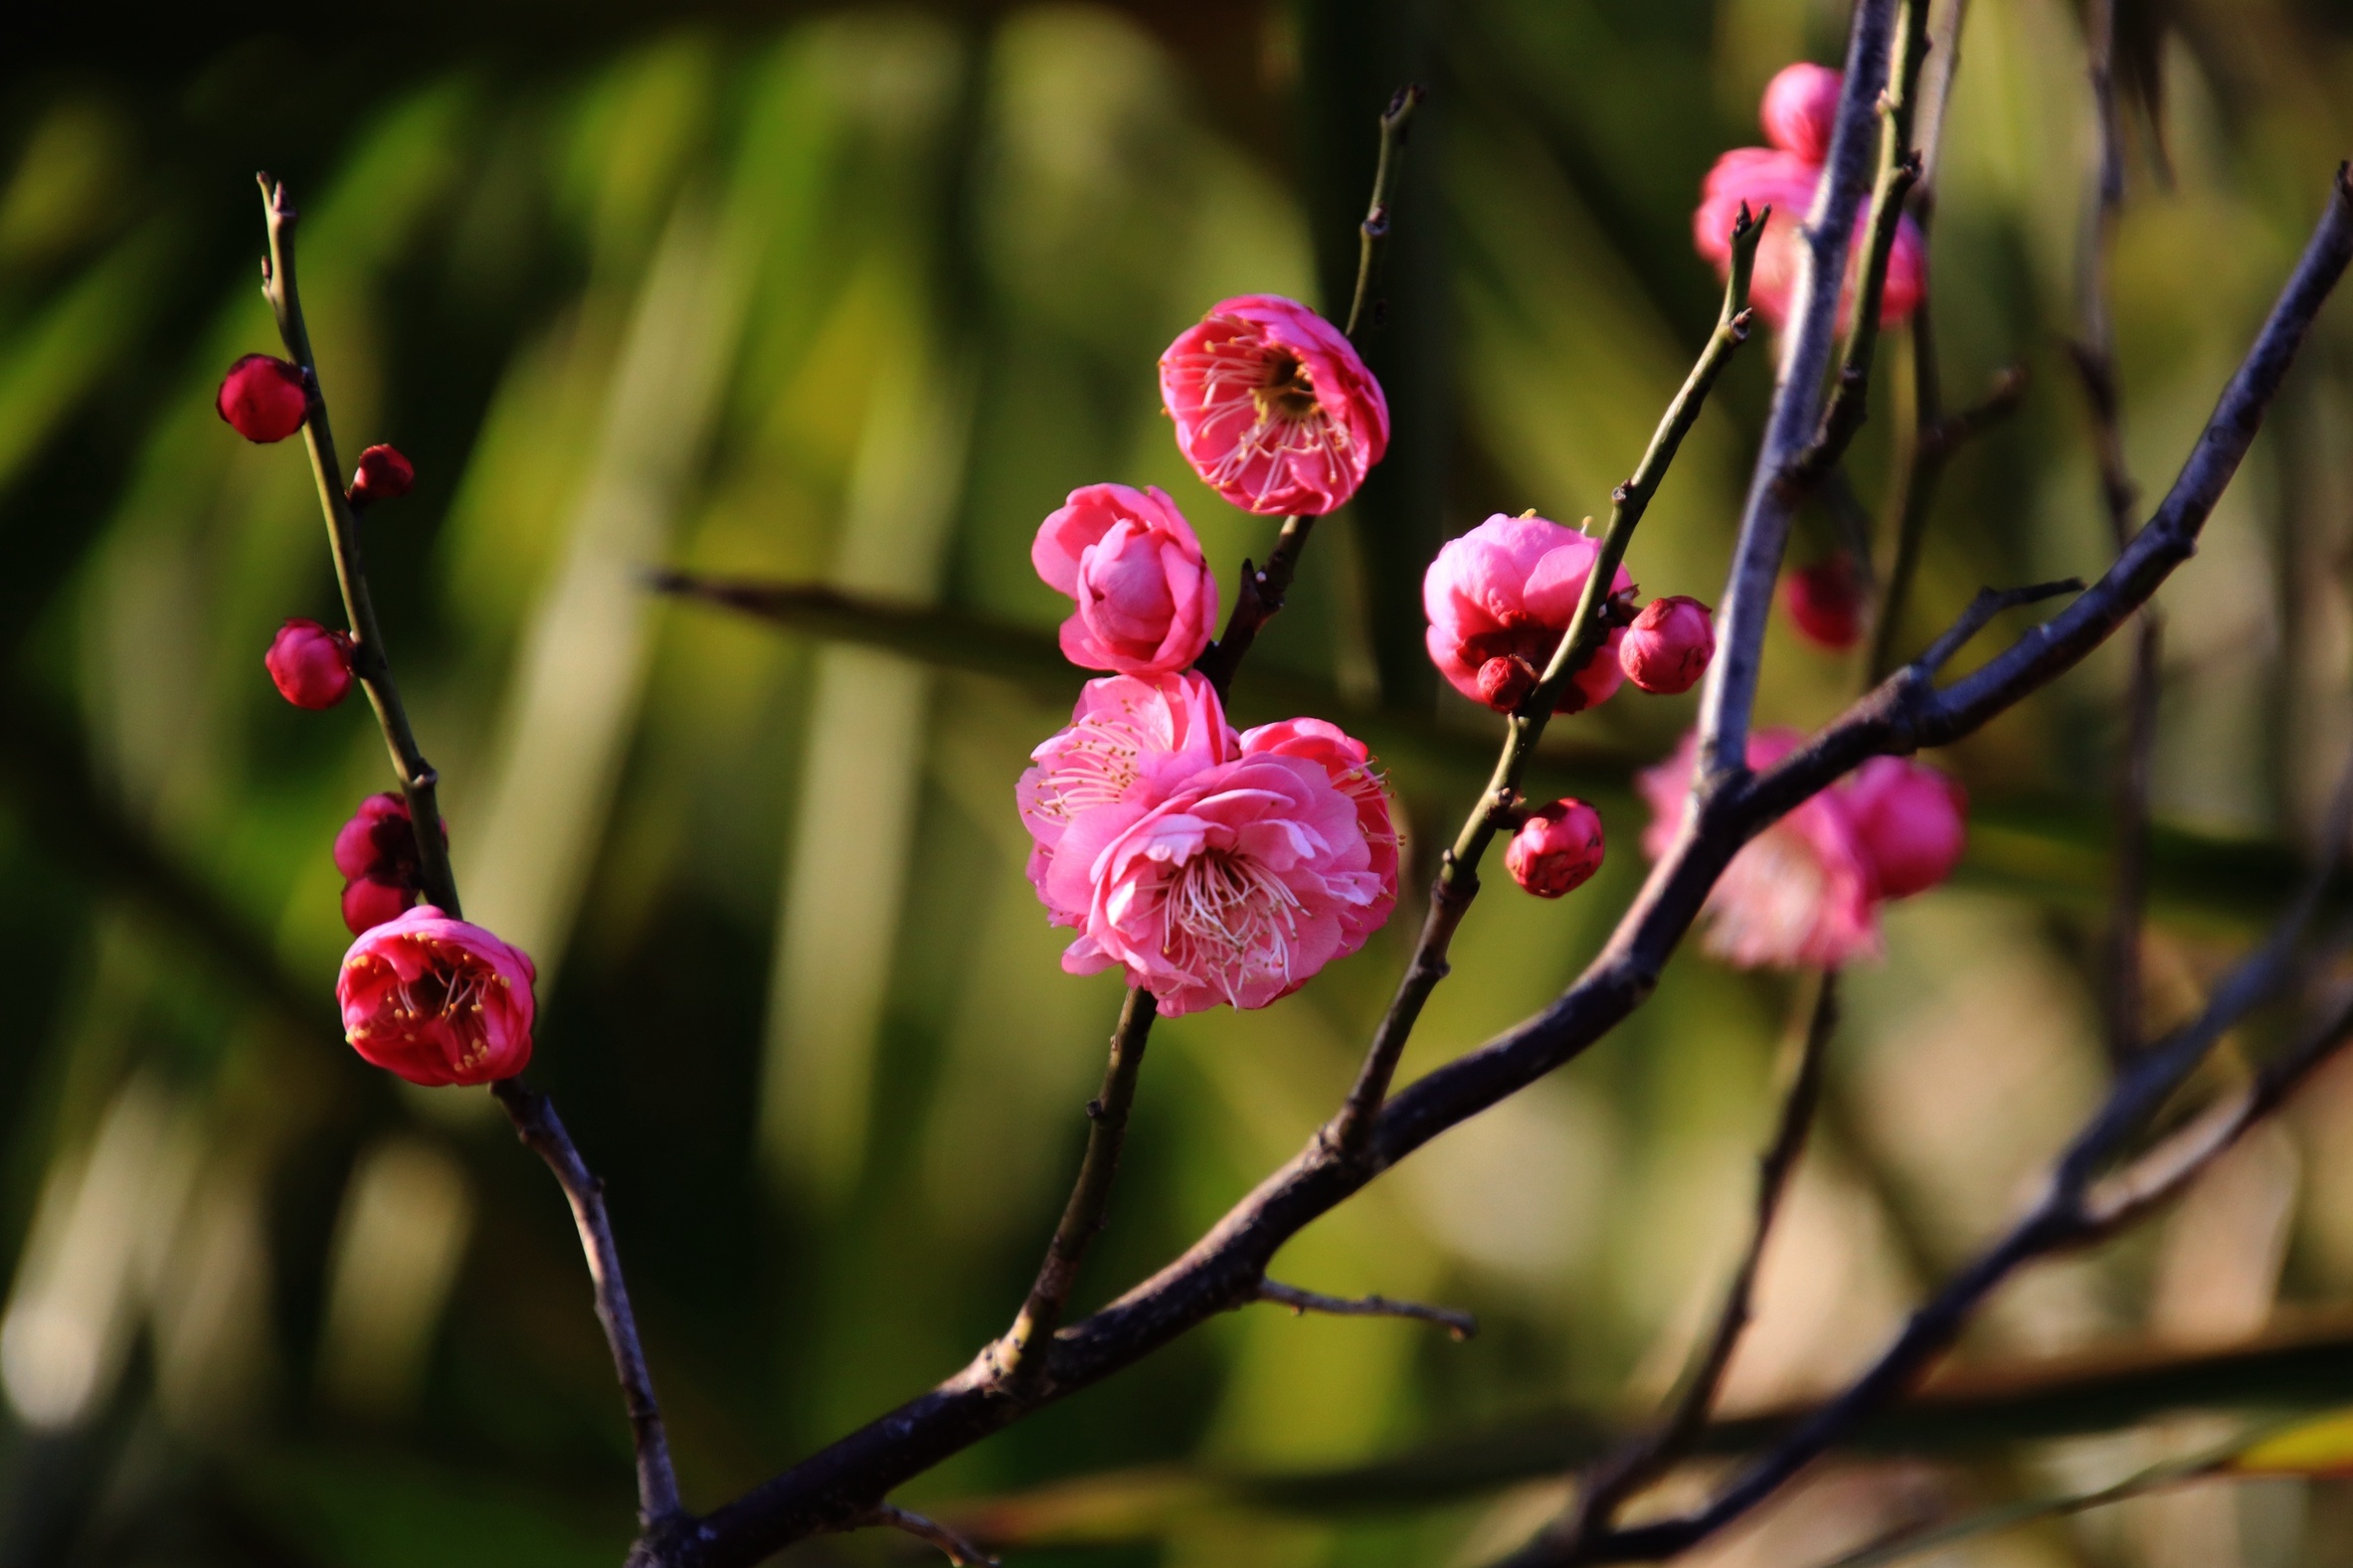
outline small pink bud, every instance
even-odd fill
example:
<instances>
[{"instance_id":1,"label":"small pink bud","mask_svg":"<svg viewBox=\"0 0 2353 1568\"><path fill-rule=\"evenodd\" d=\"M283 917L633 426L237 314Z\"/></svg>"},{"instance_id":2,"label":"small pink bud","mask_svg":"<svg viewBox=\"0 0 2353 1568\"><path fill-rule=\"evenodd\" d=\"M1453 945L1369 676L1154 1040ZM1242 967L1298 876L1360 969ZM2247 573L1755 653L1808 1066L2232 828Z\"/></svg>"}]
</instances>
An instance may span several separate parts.
<instances>
[{"instance_id":1,"label":"small pink bud","mask_svg":"<svg viewBox=\"0 0 2353 1568\"><path fill-rule=\"evenodd\" d=\"M349 1044L366 1060L420 1085L483 1084L521 1072L532 1051L535 968L527 955L482 928L446 917L439 908L422 904L363 934L346 953L337 980L337 997Z\"/></svg>"},{"instance_id":2,"label":"small pink bud","mask_svg":"<svg viewBox=\"0 0 2353 1568\"><path fill-rule=\"evenodd\" d=\"M399 918L414 904L417 894L414 888L362 877L347 884L341 896L341 913L347 927L356 937Z\"/></svg>"},{"instance_id":3,"label":"small pink bud","mask_svg":"<svg viewBox=\"0 0 2353 1568\"><path fill-rule=\"evenodd\" d=\"M1862 591L1851 561L1842 553L1790 573L1783 584L1783 606L1799 632L1808 640L1830 651L1843 651L1854 647L1862 636Z\"/></svg>"},{"instance_id":4,"label":"small pink bud","mask_svg":"<svg viewBox=\"0 0 2353 1568\"><path fill-rule=\"evenodd\" d=\"M1480 666L1477 678L1478 691L1482 701L1493 710L1502 713L1513 713L1537 683L1538 674L1526 658L1499 655L1488 659Z\"/></svg>"},{"instance_id":5,"label":"small pink bud","mask_svg":"<svg viewBox=\"0 0 2353 1568\"><path fill-rule=\"evenodd\" d=\"M1528 892L1543 898L1559 898L1587 881L1603 863L1605 848L1601 818L1589 803L1566 797L1532 811L1506 848L1505 865L1516 882Z\"/></svg>"},{"instance_id":6,"label":"small pink bud","mask_svg":"<svg viewBox=\"0 0 2353 1568\"><path fill-rule=\"evenodd\" d=\"M1619 651L1621 667L1638 688L1653 694L1680 694L1692 688L1703 677L1715 649L1715 636L1709 608L1689 597L1677 596L1655 600L1642 610L1629 627Z\"/></svg>"},{"instance_id":7,"label":"small pink bud","mask_svg":"<svg viewBox=\"0 0 2353 1568\"><path fill-rule=\"evenodd\" d=\"M352 643L345 633L305 617L285 620L266 655L265 664L280 695L297 707L320 711L343 701L351 684Z\"/></svg>"},{"instance_id":8,"label":"small pink bud","mask_svg":"<svg viewBox=\"0 0 2353 1568\"><path fill-rule=\"evenodd\" d=\"M377 444L362 450L346 497L354 507L363 507L375 501L396 499L410 492L414 482L414 466L404 454L390 444Z\"/></svg>"},{"instance_id":9,"label":"small pink bud","mask_svg":"<svg viewBox=\"0 0 2353 1568\"><path fill-rule=\"evenodd\" d=\"M283 440L301 429L308 415L308 393L301 369L286 360L254 353L234 362L217 392L216 407L220 417L251 442L268 443Z\"/></svg>"},{"instance_id":10,"label":"small pink bud","mask_svg":"<svg viewBox=\"0 0 2353 1568\"><path fill-rule=\"evenodd\" d=\"M1877 873L1880 896L1900 899L1943 882L1961 858L1966 844L1966 792L1956 781L1932 768L1900 758L1879 756L1863 764L1849 785L1848 798L1862 844Z\"/></svg>"}]
</instances>

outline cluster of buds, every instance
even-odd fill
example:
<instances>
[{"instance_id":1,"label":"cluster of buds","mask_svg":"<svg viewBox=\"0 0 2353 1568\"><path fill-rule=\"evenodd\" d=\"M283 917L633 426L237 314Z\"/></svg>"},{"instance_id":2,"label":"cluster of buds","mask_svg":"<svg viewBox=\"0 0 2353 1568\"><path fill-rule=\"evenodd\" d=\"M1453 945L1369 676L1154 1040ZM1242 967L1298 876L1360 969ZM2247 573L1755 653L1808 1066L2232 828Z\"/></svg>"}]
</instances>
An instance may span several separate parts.
<instances>
[{"instance_id":1,"label":"cluster of buds","mask_svg":"<svg viewBox=\"0 0 2353 1568\"><path fill-rule=\"evenodd\" d=\"M345 881L340 913L356 939L341 964L336 991L349 1041L362 1058L420 1085L485 1084L520 1072L531 1056L535 970L529 957L491 933L417 901L426 891L424 839L402 795L382 792L367 799L334 837L332 860ZM304 428L314 414L316 380L303 366L256 353L233 363L216 395L216 411L239 435L256 443L280 442ZM308 710L330 709L346 699L355 678L353 637L343 630L300 616L283 622L263 660L273 686L289 704ZM410 492L416 478L412 461L390 444L364 449L343 496L354 513ZM430 826L446 857L448 829L438 818Z\"/></svg>"}]
</instances>

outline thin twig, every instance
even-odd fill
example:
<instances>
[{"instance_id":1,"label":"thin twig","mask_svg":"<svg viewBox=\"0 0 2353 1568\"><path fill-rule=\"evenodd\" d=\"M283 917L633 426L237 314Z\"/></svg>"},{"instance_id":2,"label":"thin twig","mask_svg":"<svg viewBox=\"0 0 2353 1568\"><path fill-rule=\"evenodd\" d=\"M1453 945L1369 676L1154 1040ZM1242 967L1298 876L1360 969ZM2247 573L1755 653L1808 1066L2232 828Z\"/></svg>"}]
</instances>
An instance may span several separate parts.
<instances>
[{"instance_id":1,"label":"thin twig","mask_svg":"<svg viewBox=\"0 0 2353 1568\"><path fill-rule=\"evenodd\" d=\"M1759 1160L1757 1186L1747 1243L1709 1337L1661 1421L1593 1466L1581 1477L1575 1504L1550 1531L1561 1555L1573 1560L1592 1538L1608 1529L1619 1505L1696 1447L1704 1432L1731 1358L1752 1315L1754 1289L1768 1240L1806 1141L1820 1097L1823 1064L1838 1021L1838 975L1834 969L1821 976L1797 1039L1797 1055L1769 1145Z\"/></svg>"},{"instance_id":2,"label":"thin twig","mask_svg":"<svg viewBox=\"0 0 2353 1568\"><path fill-rule=\"evenodd\" d=\"M424 896L453 918L461 911L437 801L438 776L423 756L409 723L374 610L357 520L346 498L325 402L302 312L295 275L294 234L298 215L283 184L260 174L270 241L264 285L288 356L303 372L309 400L304 432L354 645L353 666L374 708L406 796L420 851ZM490 1086L523 1142L546 1160L571 1205L592 1281L596 1312L605 1330L633 1431L641 1526L648 1532L674 1527L683 1510L660 1417L598 1179L589 1170L548 1099L515 1076Z\"/></svg>"},{"instance_id":3,"label":"thin twig","mask_svg":"<svg viewBox=\"0 0 2353 1568\"><path fill-rule=\"evenodd\" d=\"M1379 243L1385 240L1390 228L1389 189L1396 164L1401 161L1411 115L1428 93L1419 84L1409 84L1397 90L1379 119L1379 148L1373 185L1365 217L1359 225L1359 263L1344 334L1356 339L1369 295Z\"/></svg>"},{"instance_id":4,"label":"thin twig","mask_svg":"<svg viewBox=\"0 0 2353 1568\"><path fill-rule=\"evenodd\" d=\"M889 1504L881 1504L852 1521L852 1525L895 1528L926 1542L942 1552L956 1568L999 1568L999 1560L958 1532L922 1514Z\"/></svg>"},{"instance_id":5,"label":"thin twig","mask_svg":"<svg viewBox=\"0 0 2353 1568\"><path fill-rule=\"evenodd\" d=\"M1449 971L1447 954L1454 933L1478 892L1478 863L1519 797L1530 760L1566 685L1607 642L1612 605L1610 588L1634 533L1724 366L1749 336L1751 314L1746 302L1754 255L1771 210L1752 216L1743 203L1730 234L1730 265L1719 320L1681 389L1672 400L1632 476L1612 492L1612 511L1566 632L1539 679L1507 723L1507 734L1488 786L1443 856L1415 950L1346 1102L1324 1132L1332 1146L1353 1154L1361 1150L1366 1133L1384 1099L1406 1042L1428 997Z\"/></svg>"},{"instance_id":6,"label":"thin twig","mask_svg":"<svg viewBox=\"0 0 2353 1568\"><path fill-rule=\"evenodd\" d=\"M2077 665L2119 626L2195 549L2199 534L2246 453L2315 318L2353 256L2353 181L2340 169L2310 242L2161 506L2101 581L1981 668L1942 689L1917 665L1907 666L1767 772L1703 793L1600 954L1559 997L1538 1014L1433 1070L1383 1103L1361 1156L1343 1155L1324 1131L1234 1206L1183 1255L1107 1307L1056 1331L1046 1351L1051 1375L1025 1390L1009 1386L987 1350L961 1371L714 1511L649 1562L669 1568L745 1568L869 1508L896 1486L1056 1399L1105 1379L1215 1315L1253 1301L1272 1257L1287 1241L1416 1148L1577 1057L1642 1004L1732 854L1758 831L1869 758L1957 741Z\"/></svg>"},{"instance_id":7,"label":"thin twig","mask_svg":"<svg viewBox=\"0 0 2353 1568\"><path fill-rule=\"evenodd\" d=\"M1710 668L1702 703L1697 796L1705 796L1746 775L1747 737L1773 590L1799 497L1787 476L1816 435L1852 234L1869 181L1872 122L1889 76L1897 0L1859 0L1850 35L1842 89L1820 191L1800 235L1794 309L1789 319L1772 407L1745 503L1733 563L1719 612L1719 651Z\"/></svg>"},{"instance_id":8,"label":"thin twig","mask_svg":"<svg viewBox=\"0 0 2353 1568\"><path fill-rule=\"evenodd\" d=\"M1258 1301L1288 1307L1296 1316L1312 1312L1333 1315L1384 1316L1414 1319L1436 1323L1446 1328L1450 1337L1459 1343L1477 1335L1477 1318L1470 1312L1370 1295L1360 1298L1342 1298L1305 1290L1268 1279L1260 1281L1257 1294Z\"/></svg>"},{"instance_id":9,"label":"thin twig","mask_svg":"<svg viewBox=\"0 0 2353 1568\"><path fill-rule=\"evenodd\" d=\"M1941 397L1935 365L1934 340L1924 295L1910 322L1913 373L1909 395L1913 418L1897 454L1889 511L1898 519L1896 549L1876 610L1869 678L1876 684L1896 668L1895 648L1917 570L1928 514L1945 466L1959 448L2014 412L2023 399L2028 377L2023 366L2014 364L1999 374L1985 399L1950 416L1940 416Z\"/></svg>"},{"instance_id":10,"label":"thin twig","mask_svg":"<svg viewBox=\"0 0 2353 1568\"><path fill-rule=\"evenodd\" d=\"M2006 590L1982 588L1954 623L1915 659L1913 666L1927 673L1936 674L1997 615L2008 610L2056 597L2084 592L2085 586L2080 578L2071 578Z\"/></svg>"},{"instance_id":11,"label":"thin twig","mask_svg":"<svg viewBox=\"0 0 2353 1568\"><path fill-rule=\"evenodd\" d=\"M1157 1003L1150 991L1135 986L1129 990L1111 1045L1101 1092L1085 1109L1090 1125L1082 1166L1037 1276L1013 1323L996 1347L1007 1380L1035 1370L1040 1363L1031 1352L1051 1335L1065 1309L1089 1246L1103 1226Z\"/></svg>"},{"instance_id":12,"label":"thin twig","mask_svg":"<svg viewBox=\"0 0 2353 1568\"><path fill-rule=\"evenodd\" d=\"M1286 517L1264 567L1254 568L1248 560L1243 561L1237 599L1221 634L1195 661L1194 670L1209 679L1221 699L1227 696L1236 670L1262 627L1285 606L1301 554L1318 519L1313 514Z\"/></svg>"}]
</instances>

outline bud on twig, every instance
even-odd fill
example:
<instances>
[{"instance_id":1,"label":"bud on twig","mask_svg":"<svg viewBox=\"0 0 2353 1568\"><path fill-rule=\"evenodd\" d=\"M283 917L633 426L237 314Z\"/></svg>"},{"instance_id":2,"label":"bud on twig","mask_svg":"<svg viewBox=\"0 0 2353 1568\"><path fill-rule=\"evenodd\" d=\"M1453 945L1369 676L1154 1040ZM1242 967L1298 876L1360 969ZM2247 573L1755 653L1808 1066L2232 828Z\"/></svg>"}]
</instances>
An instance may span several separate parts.
<instances>
[{"instance_id":1,"label":"bud on twig","mask_svg":"<svg viewBox=\"0 0 2353 1568\"><path fill-rule=\"evenodd\" d=\"M347 633L298 616L284 621L265 657L266 667L282 698L300 708L321 710L335 706L347 695L352 679L352 642Z\"/></svg>"},{"instance_id":2,"label":"bud on twig","mask_svg":"<svg viewBox=\"0 0 2353 1568\"><path fill-rule=\"evenodd\" d=\"M250 354L233 363L216 394L216 409L221 418L252 443L273 443L299 432L308 417L309 394L307 378L299 367L288 361L262 354Z\"/></svg>"},{"instance_id":3,"label":"bud on twig","mask_svg":"<svg viewBox=\"0 0 2353 1568\"><path fill-rule=\"evenodd\" d=\"M414 484L414 466L408 458L391 444L377 444L366 448L360 455L346 498L355 509L361 509L376 501L396 499L408 493Z\"/></svg>"}]
</instances>

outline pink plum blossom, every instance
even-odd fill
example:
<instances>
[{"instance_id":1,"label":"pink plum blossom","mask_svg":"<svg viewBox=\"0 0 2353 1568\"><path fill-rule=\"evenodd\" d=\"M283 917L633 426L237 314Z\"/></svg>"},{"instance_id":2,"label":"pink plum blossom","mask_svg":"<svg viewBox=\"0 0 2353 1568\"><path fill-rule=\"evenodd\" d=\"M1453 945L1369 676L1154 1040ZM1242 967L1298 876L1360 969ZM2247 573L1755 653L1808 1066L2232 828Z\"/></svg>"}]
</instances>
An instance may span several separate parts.
<instances>
[{"instance_id":1,"label":"pink plum blossom","mask_svg":"<svg viewBox=\"0 0 2353 1568\"><path fill-rule=\"evenodd\" d=\"M1767 87L1759 115L1771 148L1736 148L1722 154L1704 180L1701 203L1693 218L1697 251L1723 275L1728 273L1732 228L1743 204L1756 216L1769 206L1773 213L1755 254L1749 301L1770 325L1781 327L1791 309L1801 249L1799 227L1810 210L1821 179L1834 125L1842 73L1802 62L1783 69ZM1885 279L1881 310L1883 326L1902 321L1916 308L1924 287L1925 241L1908 214L1900 221ZM1868 213L1859 214L1839 310L1846 313L1861 262Z\"/></svg>"},{"instance_id":2,"label":"pink plum blossom","mask_svg":"<svg viewBox=\"0 0 2353 1568\"><path fill-rule=\"evenodd\" d=\"M1627 628L1618 654L1621 667L1638 688L1653 694L1673 695L1687 691L1702 678L1712 658L1716 640L1709 608L1689 597L1673 596L1651 602Z\"/></svg>"},{"instance_id":3,"label":"pink plum blossom","mask_svg":"<svg viewBox=\"0 0 2353 1568\"><path fill-rule=\"evenodd\" d=\"M1175 423L1179 449L1204 482L1233 504L1262 515L1331 513L1347 502L1385 451L1390 424L1383 392L1344 334L1309 308L1279 295L1245 295L1221 301L1176 339L1159 361L1164 405Z\"/></svg>"},{"instance_id":4,"label":"pink plum blossom","mask_svg":"<svg viewBox=\"0 0 2353 1568\"><path fill-rule=\"evenodd\" d=\"M1847 796L1835 786L1813 796L1761 832L1733 856L1704 905L1706 951L1739 967L1833 968L1881 955L1878 878ZM1654 816L1642 840L1645 853L1656 859L1666 852L1682 819L1698 753L1695 733L1665 763L1638 775L1638 785ZM1790 730L1766 730L1750 737L1747 763L1754 769L1768 768L1801 744L1802 737Z\"/></svg>"},{"instance_id":5,"label":"pink plum blossom","mask_svg":"<svg viewBox=\"0 0 2353 1568\"><path fill-rule=\"evenodd\" d=\"M1515 517L1498 514L1444 546L1425 574L1422 600L1429 622L1425 641L1436 667L1459 692L1501 712L1514 710L1539 677L1572 617L1599 547L1582 533L1532 515ZM1624 628L1618 627L1561 694L1556 710L1570 713L1607 699L1624 679L1619 657ZM1633 581L1621 566L1612 581L1612 594L1632 592Z\"/></svg>"},{"instance_id":6,"label":"pink plum blossom","mask_svg":"<svg viewBox=\"0 0 2353 1568\"><path fill-rule=\"evenodd\" d=\"M1240 735L1242 755L1282 755L1307 759L1324 768L1329 782L1356 804L1358 823L1369 852L1369 869L1378 880L1379 894L1369 905L1344 907L1341 918L1353 939L1347 946L1350 952L1386 922L1395 904L1400 838L1393 821L1389 798L1366 746L1325 720L1301 718L1255 728Z\"/></svg>"},{"instance_id":7,"label":"pink plum blossom","mask_svg":"<svg viewBox=\"0 0 2353 1568\"><path fill-rule=\"evenodd\" d=\"M1145 677L1117 676L1090 681L1083 689L1069 726L1037 747L1015 789L1020 815L1034 842L1027 870L1055 924L1077 927L1085 920L1086 900L1057 905L1049 890L1048 872L1060 841L1074 818L1095 808L1161 797L1196 773L1240 756L1239 740L1226 722L1214 689L1204 677L1185 672Z\"/></svg>"},{"instance_id":8,"label":"pink plum blossom","mask_svg":"<svg viewBox=\"0 0 2353 1568\"><path fill-rule=\"evenodd\" d=\"M1095 484L1070 492L1066 504L1043 520L1031 549L1032 564L1048 586L1076 601L1076 609L1059 629L1063 654L1079 666L1135 674L1177 671L1188 667L1209 643L1216 621L1219 595L1194 533L1169 496L1155 486L1142 491L1118 484Z\"/></svg>"},{"instance_id":9,"label":"pink plum blossom","mask_svg":"<svg viewBox=\"0 0 2353 1568\"><path fill-rule=\"evenodd\" d=\"M409 1081L428 1086L483 1084L519 1073L531 1056L535 968L528 956L479 927L447 917L433 905L421 905L362 935L346 953L337 981L337 996L349 1042L364 1059Z\"/></svg>"},{"instance_id":10,"label":"pink plum blossom","mask_svg":"<svg viewBox=\"0 0 2353 1568\"><path fill-rule=\"evenodd\" d=\"M1177 1015L1224 1003L1240 1008L1261 1007L1299 987L1327 963L1362 944L1362 917L1383 895L1355 800L1333 784L1322 764L1305 757L1263 753L1205 769L1157 800L1124 802L1081 812L1068 823L1046 874L1046 901L1051 909L1084 908L1082 934L1064 954L1064 968L1078 974L1121 966L1131 984L1151 990L1165 1013Z\"/></svg>"},{"instance_id":11,"label":"pink plum blossom","mask_svg":"<svg viewBox=\"0 0 2353 1568\"><path fill-rule=\"evenodd\" d=\"M1910 760L1883 757L1867 761L1851 778L1823 789L1759 834L1734 856L1706 903L1707 950L1740 966L1833 968L1881 953L1878 908L1889 899L1906 897L1941 883L1957 864L1965 844L1966 795L1959 784L1939 772ZM1698 750L1694 734L1665 763L1638 776L1638 785L1654 813L1643 846L1654 859L1666 852L1680 824ZM1749 739L1748 766L1760 770L1774 766L1803 742L1797 731L1761 730Z\"/></svg>"},{"instance_id":12,"label":"pink plum blossom","mask_svg":"<svg viewBox=\"0 0 2353 1568\"><path fill-rule=\"evenodd\" d=\"M1865 845L1877 869L1882 897L1902 898L1943 882L1965 850L1967 797L1960 784L1936 770L1907 759L1878 756L1861 765L1847 785L1851 809Z\"/></svg>"},{"instance_id":13,"label":"pink plum blossom","mask_svg":"<svg viewBox=\"0 0 2353 1568\"><path fill-rule=\"evenodd\" d=\"M1588 802L1565 797L1531 811L1505 848L1506 870L1524 890L1546 899L1560 898L1588 880L1604 862L1605 842L1599 814Z\"/></svg>"}]
</instances>

